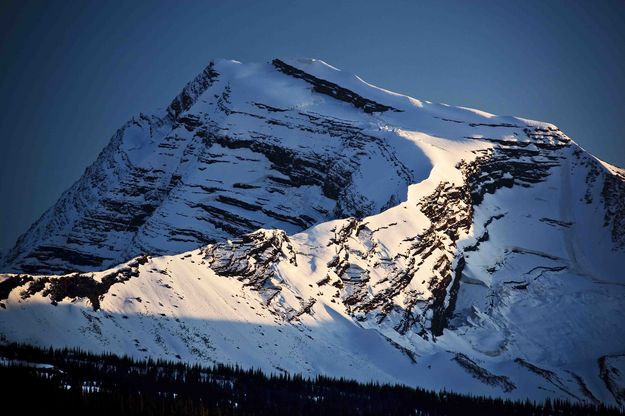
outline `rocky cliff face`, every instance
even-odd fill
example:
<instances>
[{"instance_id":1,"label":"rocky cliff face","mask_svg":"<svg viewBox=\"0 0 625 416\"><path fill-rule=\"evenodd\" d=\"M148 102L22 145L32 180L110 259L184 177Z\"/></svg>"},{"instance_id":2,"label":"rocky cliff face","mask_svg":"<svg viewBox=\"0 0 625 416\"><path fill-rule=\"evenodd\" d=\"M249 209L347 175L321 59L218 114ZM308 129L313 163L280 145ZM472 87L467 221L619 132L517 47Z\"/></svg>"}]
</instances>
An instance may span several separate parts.
<instances>
[{"instance_id":1,"label":"rocky cliff face","mask_svg":"<svg viewBox=\"0 0 625 416\"><path fill-rule=\"evenodd\" d=\"M592 157L551 124L423 102L377 88L321 62L276 60L263 65L222 61L209 65L161 114L134 118L121 129L83 177L23 236L6 258L0 284L0 332L4 340L62 345L191 361L229 362L275 370L371 379L515 398L562 398L623 404L621 368L625 338L624 311L625 173ZM62 329L57 334L40 330L42 326Z\"/></svg>"}]
</instances>

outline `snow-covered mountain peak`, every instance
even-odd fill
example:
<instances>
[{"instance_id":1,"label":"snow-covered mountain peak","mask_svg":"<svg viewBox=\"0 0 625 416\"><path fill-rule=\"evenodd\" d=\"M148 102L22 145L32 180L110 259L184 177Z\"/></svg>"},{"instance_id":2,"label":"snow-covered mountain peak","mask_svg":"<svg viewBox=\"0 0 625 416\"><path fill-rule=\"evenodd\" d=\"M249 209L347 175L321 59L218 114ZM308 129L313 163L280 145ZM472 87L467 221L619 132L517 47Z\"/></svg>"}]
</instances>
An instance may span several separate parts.
<instances>
[{"instance_id":1,"label":"snow-covered mountain peak","mask_svg":"<svg viewBox=\"0 0 625 416\"><path fill-rule=\"evenodd\" d=\"M419 100L384 90L318 60L277 59L255 64L223 60L211 63L174 98L163 114L140 114L119 129L93 165L19 240L5 258L0 279L0 334L4 340L60 345L192 361L228 362L274 370L370 379L516 398L559 398L623 403L625 327L620 317L624 312L625 210L625 174L588 154L552 124Z\"/></svg>"}]
</instances>

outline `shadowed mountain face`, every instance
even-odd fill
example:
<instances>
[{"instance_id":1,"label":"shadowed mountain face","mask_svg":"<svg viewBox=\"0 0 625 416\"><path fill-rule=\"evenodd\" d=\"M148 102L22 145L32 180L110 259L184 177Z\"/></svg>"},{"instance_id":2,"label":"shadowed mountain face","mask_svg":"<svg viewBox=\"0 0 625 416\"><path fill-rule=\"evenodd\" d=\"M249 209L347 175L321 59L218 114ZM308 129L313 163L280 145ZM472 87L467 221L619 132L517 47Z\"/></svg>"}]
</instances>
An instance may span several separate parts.
<instances>
[{"instance_id":1,"label":"shadowed mountain face","mask_svg":"<svg viewBox=\"0 0 625 416\"><path fill-rule=\"evenodd\" d=\"M431 166L418 147L413 146L401 155L369 115L362 120L359 110L364 109L367 114L391 109L337 85L306 74L276 59L273 64L258 67L255 73L245 74L250 70L230 62L211 64L177 96L163 114L136 117L121 128L83 177L20 239L6 260L4 271L47 272L86 271L114 265L141 253L158 254L181 252L212 242L221 241L263 228L280 228L292 234L329 219L352 216L361 217L379 212L406 199L408 185L424 178ZM311 88L333 98L329 104L301 102L300 97L309 96ZM370 175L386 177L384 187L370 195ZM337 115L334 100L344 104Z\"/></svg>"},{"instance_id":2,"label":"shadowed mountain face","mask_svg":"<svg viewBox=\"0 0 625 416\"><path fill-rule=\"evenodd\" d=\"M4 260L0 285L0 334L3 340L60 346L67 345L169 359L239 363L251 367L404 383L424 387L515 398L565 398L571 400L623 404L623 367L625 279L621 270L625 259L625 172L592 157L551 124L420 101L372 86L317 60L276 60L266 64L243 64L229 60L211 64L160 114L138 116L122 127L81 179L22 237ZM128 333L136 334L135 343L127 343Z\"/></svg>"}]
</instances>

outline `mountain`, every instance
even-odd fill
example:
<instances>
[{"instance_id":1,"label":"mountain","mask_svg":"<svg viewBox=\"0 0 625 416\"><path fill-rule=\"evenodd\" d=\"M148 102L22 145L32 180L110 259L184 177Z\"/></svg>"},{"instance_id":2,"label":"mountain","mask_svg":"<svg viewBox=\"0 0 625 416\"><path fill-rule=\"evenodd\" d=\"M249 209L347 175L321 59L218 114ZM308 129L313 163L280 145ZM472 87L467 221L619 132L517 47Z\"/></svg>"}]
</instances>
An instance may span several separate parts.
<instances>
[{"instance_id":1,"label":"mountain","mask_svg":"<svg viewBox=\"0 0 625 416\"><path fill-rule=\"evenodd\" d=\"M22 236L3 260L0 281L0 340L47 346L77 346L87 350L204 363L228 363L275 372L322 374L517 399L557 398L625 406L625 274L625 171L594 158L552 124L421 101L372 86L321 61L277 59L261 65L222 60L208 65L161 113L136 117L121 128L79 181Z\"/></svg>"}]
</instances>

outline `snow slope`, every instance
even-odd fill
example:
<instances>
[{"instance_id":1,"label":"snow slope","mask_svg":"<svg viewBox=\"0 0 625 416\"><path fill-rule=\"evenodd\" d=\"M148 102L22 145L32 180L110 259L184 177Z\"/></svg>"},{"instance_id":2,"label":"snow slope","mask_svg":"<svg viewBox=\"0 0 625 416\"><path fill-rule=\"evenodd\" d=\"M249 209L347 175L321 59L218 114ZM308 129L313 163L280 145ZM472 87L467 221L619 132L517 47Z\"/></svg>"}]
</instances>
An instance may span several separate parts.
<instances>
[{"instance_id":1,"label":"snow slope","mask_svg":"<svg viewBox=\"0 0 625 416\"><path fill-rule=\"evenodd\" d=\"M625 258L625 172L592 157L551 124L420 101L375 87L318 60L275 60L268 64L214 63L188 85L163 114L137 117L121 129L87 172L19 241L3 263L7 273L0 278L0 331L3 340L58 346L73 345L94 350L199 362L225 362L277 371L323 374L522 399L551 397L625 405L625 321L625 279L621 266Z\"/></svg>"}]
</instances>

